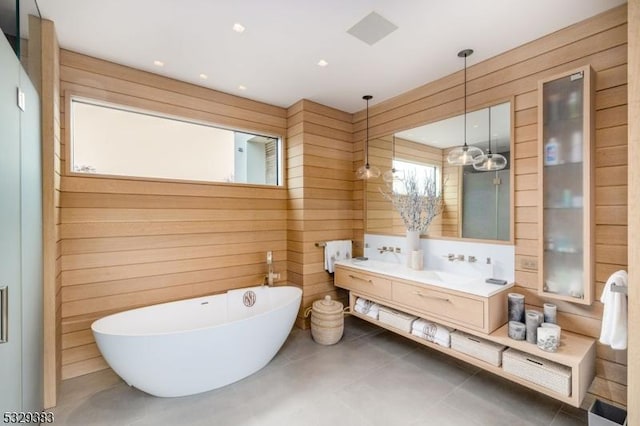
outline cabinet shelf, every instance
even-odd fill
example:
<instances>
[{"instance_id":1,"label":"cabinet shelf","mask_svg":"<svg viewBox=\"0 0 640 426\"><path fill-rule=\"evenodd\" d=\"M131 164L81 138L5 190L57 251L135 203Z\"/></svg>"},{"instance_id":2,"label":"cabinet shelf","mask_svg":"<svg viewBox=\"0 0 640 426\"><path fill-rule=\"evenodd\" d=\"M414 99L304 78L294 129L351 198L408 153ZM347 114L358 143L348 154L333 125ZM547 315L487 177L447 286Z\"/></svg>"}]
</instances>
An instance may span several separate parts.
<instances>
[{"instance_id":1,"label":"cabinet shelf","mask_svg":"<svg viewBox=\"0 0 640 426\"><path fill-rule=\"evenodd\" d=\"M546 210L552 210L550 211L557 210L582 210L583 206L581 205L579 206L544 206L543 208Z\"/></svg>"},{"instance_id":2,"label":"cabinet shelf","mask_svg":"<svg viewBox=\"0 0 640 426\"><path fill-rule=\"evenodd\" d=\"M567 249L544 249L544 253L548 254L552 254L573 255L578 255L582 256L583 252L582 251Z\"/></svg>"},{"instance_id":3,"label":"cabinet shelf","mask_svg":"<svg viewBox=\"0 0 640 426\"><path fill-rule=\"evenodd\" d=\"M583 164L583 161L566 161L556 164L544 164L545 169L546 168L560 168L564 166L565 167L572 167Z\"/></svg>"},{"instance_id":4,"label":"cabinet shelf","mask_svg":"<svg viewBox=\"0 0 640 426\"><path fill-rule=\"evenodd\" d=\"M539 111L538 130L540 151L542 158L538 165L540 180L538 210L538 253L541 260L538 275L538 292L541 296L589 305L593 302L594 263L592 258L594 225L592 214L593 206L593 92L593 75L591 67L588 66L539 81L538 86L538 105ZM548 280L555 283L552 293L545 284ZM555 243L555 248L548 248L551 241ZM572 294L581 294L579 299Z\"/></svg>"},{"instance_id":5,"label":"cabinet shelf","mask_svg":"<svg viewBox=\"0 0 640 426\"><path fill-rule=\"evenodd\" d=\"M589 385L593 379L595 370L595 343L593 339L563 330L559 349L556 353L546 352L540 349L534 344L523 341L517 341L508 337L508 328L506 324L490 334L486 334L461 327L455 328L469 334L545 359L567 366L571 368L571 394L566 396L507 372L500 366L495 366L486 362L450 348L439 345L418 337L380 321L359 313L354 310L356 298L362 295L350 291L350 305L351 315L390 331L432 349L453 357L534 390L576 407L579 407L587 392ZM389 306L402 311L402 307L396 306L387 299L377 299L366 295L362 297L383 305ZM427 315L418 315L439 323L439 318L431 318Z\"/></svg>"}]
</instances>

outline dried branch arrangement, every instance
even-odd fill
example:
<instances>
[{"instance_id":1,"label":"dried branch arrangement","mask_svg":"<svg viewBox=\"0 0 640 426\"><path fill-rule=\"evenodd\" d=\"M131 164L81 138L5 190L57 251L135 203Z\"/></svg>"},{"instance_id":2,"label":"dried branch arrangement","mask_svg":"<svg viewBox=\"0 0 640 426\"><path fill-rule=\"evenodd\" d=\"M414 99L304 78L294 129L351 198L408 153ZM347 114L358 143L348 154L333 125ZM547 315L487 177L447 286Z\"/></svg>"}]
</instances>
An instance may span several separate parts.
<instances>
[{"instance_id":1,"label":"dried branch arrangement","mask_svg":"<svg viewBox=\"0 0 640 426\"><path fill-rule=\"evenodd\" d=\"M419 178L416 172L407 170L402 177L396 179L400 184L400 190L394 190L393 182L387 184L388 190L379 189L384 198L391 202L395 210L400 214L405 226L408 231L418 231L422 234L426 233L433 219L442 212L444 206L442 193L437 190L437 185L435 180L425 175Z\"/></svg>"}]
</instances>

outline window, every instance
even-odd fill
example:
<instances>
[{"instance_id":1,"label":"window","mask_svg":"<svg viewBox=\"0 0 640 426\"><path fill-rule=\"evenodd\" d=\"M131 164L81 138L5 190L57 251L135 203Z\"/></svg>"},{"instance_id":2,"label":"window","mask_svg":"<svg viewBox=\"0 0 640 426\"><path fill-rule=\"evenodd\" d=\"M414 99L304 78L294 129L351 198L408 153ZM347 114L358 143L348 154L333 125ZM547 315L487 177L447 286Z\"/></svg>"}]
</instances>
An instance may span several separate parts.
<instances>
[{"instance_id":1,"label":"window","mask_svg":"<svg viewBox=\"0 0 640 426\"><path fill-rule=\"evenodd\" d=\"M436 182L436 193L440 193L441 184L439 178L439 169L437 165L422 163L416 163L394 159L393 162L393 168L397 171L399 176L402 176L408 173L415 175L420 181L427 180L432 180ZM393 186L394 192L401 194L406 193L406 189L402 182L394 179Z\"/></svg>"},{"instance_id":2,"label":"window","mask_svg":"<svg viewBox=\"0 0 640 426\"><path fill-rule=\"evenodd\" d=\"M158 178L215 182L224 182L275 185L281 185L281 142L277 137L230 130L113 105L77 99L71 99L71 156L72 172L135 177Z\"/></svg>"}]
</instances>

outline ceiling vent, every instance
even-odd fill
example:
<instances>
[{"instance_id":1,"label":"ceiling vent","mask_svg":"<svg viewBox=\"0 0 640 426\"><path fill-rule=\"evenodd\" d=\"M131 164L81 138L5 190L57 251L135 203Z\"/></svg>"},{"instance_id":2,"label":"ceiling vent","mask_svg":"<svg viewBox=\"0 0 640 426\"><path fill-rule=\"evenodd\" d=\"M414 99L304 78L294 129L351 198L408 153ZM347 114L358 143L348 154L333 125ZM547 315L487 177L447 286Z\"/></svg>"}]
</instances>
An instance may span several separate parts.
<instances>
[{"instance_id":1,"label":"ceiling vent","mask_svg":"<svg viewBox=\"0 0 640 426\"><path fill-rule=\"evenodd\" d=\"M372 12L350 28L347 32L358 39L370 45L373 45L397 29L398 27L376 12Z\"/></svg>"}]
</instances>

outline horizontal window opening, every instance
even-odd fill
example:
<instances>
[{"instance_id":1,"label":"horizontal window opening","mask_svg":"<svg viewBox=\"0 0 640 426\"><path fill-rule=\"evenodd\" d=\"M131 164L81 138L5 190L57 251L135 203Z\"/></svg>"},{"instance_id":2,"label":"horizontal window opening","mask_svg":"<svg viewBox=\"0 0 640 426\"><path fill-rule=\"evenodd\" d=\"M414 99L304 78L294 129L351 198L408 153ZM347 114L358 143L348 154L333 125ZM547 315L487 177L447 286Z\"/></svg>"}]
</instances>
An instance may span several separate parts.
<instances>
[{"instance_id":1,"label":"horizontal window opening","mask_svg":"<svg viewBox=\"0 0 640 426\"><path fill-rule=\"evenodd\" d=\"M125 107L78 99L71 99L71 171L76 173L213 182L222 182L267 185L281 185L281 138L221 128L210 125L155 114L151 112L133 110Z\"/></svg>"}]
</instances>

